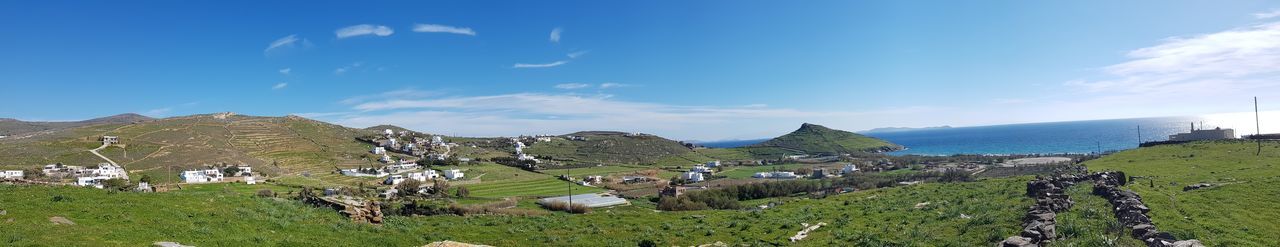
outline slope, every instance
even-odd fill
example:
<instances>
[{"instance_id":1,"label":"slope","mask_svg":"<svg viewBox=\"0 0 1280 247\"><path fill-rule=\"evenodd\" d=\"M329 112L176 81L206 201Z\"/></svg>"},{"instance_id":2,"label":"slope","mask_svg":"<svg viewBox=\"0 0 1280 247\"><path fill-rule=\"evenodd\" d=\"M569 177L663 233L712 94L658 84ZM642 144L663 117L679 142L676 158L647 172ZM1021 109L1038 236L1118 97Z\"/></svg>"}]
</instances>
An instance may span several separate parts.
<instances>
[{"instance_id":1,"label":"slope","mask_svg":"<svg viewBox=\"0 0 1280 247\"><path fill-rule=\"evenodd\" d=\"M883 140L846 131L832 129L816 124L804 123L799 129L785 135L760 143L740 148L754 155L764 157L777 157L785 155L804 154L830 155L863 152L878 152L898 150L903 147Z\"/></svg>"},{"instance_id":2,"label":"slope","mask_svg":"<svg viewBox=\"0 0 1280 247\"><path fill-rule=\"evenodd\" d=\"M621 132L599 131L584 131L561 136L563 138L556 138L549 142L525 143L530 146L524 150L528 154L553 160L577 164L651 164L666 157L679 156L692 151L679 142L656 136L644 134L635 135ZM570 139L572 137L582 137L577 140Z\"/></svg>"}]
</instances>

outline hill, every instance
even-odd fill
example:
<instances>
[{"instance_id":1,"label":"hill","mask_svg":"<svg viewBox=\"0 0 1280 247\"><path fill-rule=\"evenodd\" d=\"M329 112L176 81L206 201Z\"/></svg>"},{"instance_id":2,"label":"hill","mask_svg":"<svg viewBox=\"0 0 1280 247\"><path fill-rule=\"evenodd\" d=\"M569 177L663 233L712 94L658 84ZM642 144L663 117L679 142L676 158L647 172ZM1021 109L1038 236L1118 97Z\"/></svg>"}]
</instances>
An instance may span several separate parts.
<instances>
[{"instance_id":1,"label":"hill","mask_svg":"<svg viewBox=\"0 0 1280 247\"><path fill-rule=\"evenodd\" d=\"M561 136L548 142L525 143L530 146L524 150L528 154L553 160L570 163L591 164L651 164L666 157L678 156L691 152L691 149L679 142L653 135L606 131L584 131Z\"/></svg>"},{"instance_id":2,"label":"hill","mask_svg":"<svg viewBox=\"0 0 1280 247\"><path fill-rule=\"evenodd\" d=\"M1124 151L1084 163L1092 171L1121 170L1132 179L1124 188L1137 192L1150 209L1149 216L1160 231L1168 232L1180 239L1198 238L1207 246L1280 246L1280 241L1273 236L1280 231L1280 226L1274 223L1280 219L1280 188L1280 142L1263 142L1261 155L1256 155L1258 146L1252 141L1216 141L1157 146ZM1103 217L1111 217L1111 205L1103 202L1090 207L1087 203L1070 211L1082 214L1090 212L1102 212ZM1089 186L1082 186L1071 198L1101 198L1089 194ZM1212 185L1202 189L1184 190L1185 186L1204 183ZM1095 228L1106 229L1106 224Z\"/></svg>"},{"instance_id":3,"label":"hill","mask_svg":"<svg viewBox=\"0 0 1280 247\"><path fill-rule=\"evenodd\" d=\"M757 156L768 157L776 157L785 155L804 154L811 154L830 155L863 152L879 152L900 150L902 146L879 139L845 131L828 128L817 124L805 123L797 130L782 136L741 148L747 152Z\"/></svg>"},{"instance_id":4,"label":"hill","mask_svg":"<svg viewBox=\"0 0 1280 247\"><path fill-rule=\"evenodd\" d=\"M121 143L101 150L102 154L124 166L132 174L146 174L163 181L176 179L176 174L182 170L218 163L251 165L258 171L316 181L321 177L332 178L327 181L345 181L339 176L330 174L334 167L351 167L373 163L364 155L371 146L356 141L355 137L368 132L363 130L349 128L294 116L282 117L260 117L223 113L169 118L124 124L100 124L52 131L48 134L32 138L0 142L0 160L6 160L4 166L17 168L36 167L51 163L59 162L70 165L92 165L103 161L86 151L102 145L97 139L104 135L118 136Z\"/></svg>"},{"instance_id":5,"label":"hill","mask_svg":"<svg viewBox=\"0 0 1280 247\"><path fill-rule=\"evenodd\" d=\"M155 119L138 114L129 113L80 121L58 122L23 121L9 118L0 118L0 136L8 136L7 139L18 139L27 138L34 135L45 134L60 130L93 125L108 124L125 124L136 123L154 120Z\"/></svg>"}]
</instances>

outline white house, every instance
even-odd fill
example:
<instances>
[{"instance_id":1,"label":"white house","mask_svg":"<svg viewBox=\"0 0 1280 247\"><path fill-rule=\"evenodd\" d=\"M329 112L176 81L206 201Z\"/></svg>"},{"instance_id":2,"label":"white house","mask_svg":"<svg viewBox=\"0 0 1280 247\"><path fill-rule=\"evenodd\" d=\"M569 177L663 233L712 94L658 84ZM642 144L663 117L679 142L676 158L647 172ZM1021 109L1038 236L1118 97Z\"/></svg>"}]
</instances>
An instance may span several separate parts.
<instances>
[{"instance_id":1,"label":"white house","mask_svg":"<svg viewBox=\"0 0 1280 247\"><path fill-rule=\"evenodd\" d=\"M90 172L97 176L101 176L109 178L117 178L128 179L127 172L119 166L108 163L101 163L94 169Z\"/></svg>"},{"instance_id":2,"label":"white house","mask_svg":"<svg viewBox=\"0 0 1280 247\"><path fill-rule=\"evenodd\" d=\"M388 146L393 147L394 147L398 145L398 140L396 139L388 139Z\"/></svg>"},{"instance_id":3,"label":"white house","mask_svg":"<svg viewBox=\"0 0 1280 247\"><path fill-rule=\"evenodd\" d=\"M853 172L861 171L853 164L847 164L849 165L845 165L841 171L844 174L855 173Z\"/></svg>"},{"instance_id":4,"label":"white house","mask_svg":"<svg viewBox=\"0 0 1280 247\"><path fill-rule=\"evenodd\" d=\"M682 178L688 181L693 182L700 182L704 180L704 177L702 173L693 171L689 171L682 174Z\"/></svg>"},{"instance_id":5,"label":"white house","mask_svg":"<svg viewBox=\"0 0 1280 247\"><path fill-rule=\"evenodd\" d=\"M415 172L406 174L407 178L425 182L425 181L437 178L441 175L434 170L427 170L422 172Z\"/></svg>"},{"instance_id":6,"label":"white house","mask_svg":"<svg viewBox=\"0 0 1280 247\"><path fill-rule=\"evenodd\" d=\"M771 172L758 172L753 175L754 178L770 178L772 174Z\"/></svg>"},{"instance_id":7,"label":"white house","mask_svg":"<svg viewBox=\"0 0 1280 247\"><path fill-rule=\"evenodd\" d=\"M256 184L256 179L252 176L245 176L244 178L244 182L247 184L251 185Z\"/></svg>"},{"instance_id":8,"label":"white house","mask_svg":"<svg viewBox=\"0 0 1280 247\"><path fill-rule=\"evenodd\" d=\"M706 162L705 166L715 168L713 167L718 167L721 165L721 161L717 160L713 161Z\"/></svg>"},{"instance_id":9,"label":"white house","mask_svg":"<svg viewBox=\"0 0 1280 247\"><path fill-rule=\"evenodd\" d=\"M758 172L753 175L754 178L797 178L798 176L793 172L774 171L776 172Z\"/></svg>"},{"instance_id":10,"label":"white house","mask_svg":"<svg viewBox=\"0 0 1280 247\"><path fill-rule=\"evenodd\" d=\"M434 144L443 144L444 142L441 136L432 136L431 142Z\"/></svg>"},{"instance_id":11,"label":"white house","mask_svg":"<svg viewBox=\"0 0 1280 247\"><path fill-rule=\"evenodd\" d=\"M386 149L383 147L374 147L371 152L374 154L379 155L387 154L386 153Z\"/></svg>"},{"instance_id":12,"label":"white house","mask_svg":"<svg viewBox=\"0 0 1280 247\"><path fill-rule=\"evenodd\" d=\"M20 179L24 177L24 171L20 170L7 170L0 174L0 178L11 179Z\"/></svg>"},{"instance_id":13,"label":"white house","mask_svg":"<svg viewBox=\"0 0 1280 247\"><path fill-rule=\"evenodd\" d=\"M252 176L252 167L250 166L239 166L237 167L238 173L233 175L231 176Z\"/></svg>"},{"instance_id":14,"label":"white house","mask_svg":"<svg viewBox=\"0 0 1280 247\"><path fill-rule=\"evenodd\" d=\"M402 148L401 150L405 152L412 152L415 147L415 144L413 143L406 143Z\"/></svg>"},{"instance_id":15,"label":"white house","mask_svg":"<svg viewBox=\"0 0 1280 247\"><path fill-rule=\"evenodd\" d=\"M464 178L464 174L461 170L457 169L451 169L449 170L444 170L443 174L446 179L454 180L455 179L460 179Z\"/></svg>"},{"instance_id":16,"label":"white house","mask_svg":"<svg viewBox=\"0 0 1280 247\"><path fill-rule=\"evenodd\" d=\"M105 145L118 144L119 141L117 136L102 136L102 143Z\"/></svg>"},{"instance_id":17,"label":"white house","mask_svg":"<svg viewBox=\"0 0 1280 247\"><path fill-rule=\"evenodd\" d=\"M1232 139L1236 138L1233 129L1226 129L1218 128L1206 130L1207 129L1195 129L1194 124L1193 124L1190 132L1184 133L1179 133L1169 136L1169 141L1188 141L1211 140Z\"/></svg>"},{"instance_id":18,"label":"white house","mask_svg":"<svg viewBox=\"0 0 1280 247\"><path fill-rule=\"evenodd\" d=\"M395 132L393 130L389 129L385 129L384 132L384 134L389 136L394 135Z\"/></svg>"},{"instance_id":19,"label":"white house","mask_svg":"<svg viewBox=\"0 0 1280 247\"><path fill-rule=\"evenodd\" d=\"M223 180L223 176L222 172L217 169L206 169L202 170L197 170L183 171L180 176L181 180L185 183L198 183L219 182Z\"/></svg>"},{"instance_id":20,"label":"white house","mask_svg":"<svg viewBox=\"0 0 1280 247\"><path fill-rule=\"evenodd\" d=\"M86 186L86 187L90 186L101 189L104 188L102 182L110 178L108 178L101 176L93 176L91 177L78 177L75 185L80 186Z\"/></svg>"},{"instance_id":21,"label":"white house","mask_svg":"<svg viewBox=\"0 0 1280 247\"><path fill-rule=\"evenodd\" d=\"M390 175L384 182L384 184L391 185L397 185L407 179L404 176L400 175Z\"/></svg>"},{"instance_id":22,"label":"white house","mask_svg":"<svg viewBox=\"0 0 1280 247\"><path fill-rule=\"evenodd\" d=\"M383 154L381 158L378 160L385 163L389 163L393 161L391 157L389 155L385 154Z\"/></svg>"},{"instance_id":23,"label":"white house","mask_svg":"<svg viewBox=\"0 0 1280 247\"><path fill-rule=\"evenodd\" d=\"M704 173L711 173L714 171L708 167L707 167L700 164L695 166L689 171L693 172Z\"/></svg>"}]
</instances>

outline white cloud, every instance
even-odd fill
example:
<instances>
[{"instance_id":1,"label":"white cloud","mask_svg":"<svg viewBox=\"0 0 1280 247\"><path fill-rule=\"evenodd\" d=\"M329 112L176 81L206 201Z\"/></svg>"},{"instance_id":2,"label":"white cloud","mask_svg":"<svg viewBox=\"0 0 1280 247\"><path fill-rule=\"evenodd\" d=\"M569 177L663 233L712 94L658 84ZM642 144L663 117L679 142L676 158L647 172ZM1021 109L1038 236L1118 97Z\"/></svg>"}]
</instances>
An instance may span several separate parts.
<instances>
[{"instance_id":1,"label":"white cloud","mask_svg":"<svg viewBox=\"0 0 1280 247\"><path fill-rule=\"evenodd\" d=\"M602 89L615 88L626 87L630 87L634 86L630 84L616 83L603 83L598 86Z\"/></svg>"},{"instance_id":2,"label":"white cloud","mask_svg":"<svg viewBox=\"0 0 1280 247\"><path fill-rule=\"evenodd\" d=\"M273 90L279 90L284 88L287 87L288 83L284 82L282 82L277 84L272 87Z\"/></svg>"},{"instance_id":3,"label":"white cloud","mask_svg":"<svg viewBox=\"0 0 1280 247\"><path fill-rule=\"evenodd\" d=\"M291 68L285 68L278 70L278 72L283 75L289 75L291 72Z\"/></svg>"},{"instance_id":4,"label":"white cloud","mask_svg":"<svg viewBox=\"0 0 1280 247\"><path fill-rule=\"evenodd\" d=\"M1202 95L1207 92L1223 92L1228 91L1247 92L1275 86L1280 82L1280 21L1214 33L1185 37L1171 37L1157 45L1134 50L1127 53L1128 61L1103 68L1105 79L1068 81L1066 85L1083 88L1096 93L1158 94L1167 95Z\"/></svg>"},{"instance_id":5,"label":"white cloud","mask_svg":"<svg viewBox=\"0 0 1280 247\"><path fill-rule=\"evenodd\" d=\"M163 117L167 116L172 112L174 108L172 107L163 107L165 108L160 108L148 110L141 114L146 116L155 117Z\"/></svg>"},{"instance_id":6,"label":"white cloud","mask_svg":"<svg viewBox=\"0 0 1280 247\"><path fill-rule=\"evenodd\" d=\"M557 27L552 30L550 34L549 40L554 43L559 43L561 38L562 28Z\"/></svg>"},{"instance_id":7,"label":"white cloud","mask_svg":"<svg viewBox=\"0 0 1280 247\"><path fill-rule=\"evenodd\" d=\"M556 61L551 63L539 64L532 64L518 63L514 65L513 64L513 68L543 68L554 67L566 64L569 62L567 61L562 60L560 61Z\"/></svg>"},{"instance_id":8,"label":"white cloud","mask_svg":"<svg viewBox=\"0 0 1280 247\"><path fill-rule=\"evenodd\" d=\"M341 75L346 73L354 69L360 68L364 65L363 64L362 62L355 62L355 63L337 68L334 70L334 74Z\"/></svg>"},{"instance_id":9,"label":"white cloud","mask_svg":"<svg viewBox=\"0 0 1280 247\"><path fill-rule=\"evenodd\" d=\"M415 24L413 31L416 32L423 32L446 33L450 33L464 35L475 36L477 33L470 28L462 27L456 27L444 25L432 24Z\"/></svg>"},{"instance_id":10,"label":"white cloud","mask_svg":"<svg viewBox=\"0 0 1280 247\"><path fill-rule=\"evenodd\" d=\"M590 51L585 50L583 51L578 51L570 53L569 52L566 56L572 59L588 54Z\"/></svg>"},{"instance_id":11,"label":"white cloud","mask_svg":"<svg viewBox=\"0 0 1280 247\"><path fill-rule=\"evenodd\" d=\"M270 43L268 47L263 52L269 52L276 48L285 47L291 47L299 40L296 34L290 35L276 40Z\"/></svg>"},{"instance_id":12,"label":"white cloud","mask_svg":"<svg viewBox=\"0 0 1280 247\"><path fill-rule=\"evenodd\" d=\"M1269 11L1265 12L1254 13L1253 16L1257 19L1269 19L1277 17L1280 17L1280 9L1274 9Z\"/></svg>"},{"instance_id":13,"label":"white cloud","mask_svg":"<svg viewBox=\"0 0 1280 247\"><path fill-rule=\"evenodd\" d=\"M340 39L358 36L368 35L385 36L389 36L393 34L394 30L386 26L365 24L356 25L337 29L334 34Z\"/></svg>"},{"instance_id":14,"label":"white cloud","mask_svg":"<svg viewBox=\"0 0 1280 247\"><path fill-rule=\"evenodd\" d=\"M577 89L586 88L591 86L590 84L580 83L565 83L561 84L558 84L554 86L555 88L562 89Z\"/></svg>"}]
</instances>

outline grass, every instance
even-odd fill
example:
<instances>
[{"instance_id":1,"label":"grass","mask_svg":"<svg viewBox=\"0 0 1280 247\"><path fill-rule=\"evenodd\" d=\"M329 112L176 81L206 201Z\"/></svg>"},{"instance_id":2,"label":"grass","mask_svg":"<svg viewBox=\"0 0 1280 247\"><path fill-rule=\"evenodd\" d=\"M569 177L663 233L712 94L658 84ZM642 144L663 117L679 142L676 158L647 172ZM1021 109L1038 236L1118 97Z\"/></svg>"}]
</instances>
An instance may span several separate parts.
<instances>
[{"instance_id":1,"label":"grass","mask_svg":"<svg viewBox=\"0 0 1280 247\"><path fill-rule=\"evenodd\" d=\"M797 130L782 136L760 143L740 148L739 149L757 156L772 157L794 154L830 154L853 153L871 151L883 151L901 147L883 140L846 131L832 129L818 125L805 123Z\"/></svg>"},{"instance_id":2,"label":"grass","mask_svg":"<svg viewBox=\"0 0 1280 247\"><path fill-rule=\"evenodd\" d=\"M621 132L608 132L595 131L591 132L580 132L569 135L585 136L587 141L575 141L557 138L549 142L526 143L530 146L525 149L526 153L541 157L549 157L554 160L580 164L627 164L650 165L666 157L682 155L692 151L678 142L655 136L626 136Z\"/></svg>"},{"instance_id":3,"label":"grass","mask_svg":"<svg viewBox=\"0 0 1280 247\"><path fill-rule=\"evenodd\" d=\"M1031 201L1021 194L1026 178L985 180L981 182L946 184L930 184L857 192L817 199L794 198L784 200L780 206L765 211L719 211L653 212L651 204L605 208L583 215L557 213L541 216L389 216L382 226L352 224L330 209L308 207L296 202L253 197L249 193L261 187L239 184L206 186L165 193L111 193L101 190L67 187L34 187L0 186L0 204L15 221L0 224L0 241L9 246L51 245L56 246L131 246L148 245L156 241L171 241L200 246L417 246L434 241L449 240L503 246L632 246L643 240L651 240L662 246L691 246L721 241L733 245L860 246L983 246L1016 233L1022 209ZM801 223L825 222L829 225L811 233L809 238L794 244L785 239L802 228ZM53 225L47 219L51 216L62 216L75 221L77 225ZM518 207L535 208L530 202L522 201ZM922 202L930 202L929 206L918 208L912 206Z\"/></svg>"},{"instance_id":4,"label":"grass","mask_svg":"<svg viewBox=\"0 0 1280 247\"><path fill-rule=\"evenodd\" d=\"M1169 232L1180 239L1199 239L1207 246L1234 246L1247 245L1280 246L1280 240L1273 237L1280 232L1280 224L1275 223L1280 217L1280 170L1280 142L1265 142L1260 156L1255 156L1257 144L1247 141L1216 141L1161 146L1125 151L1085 163L1090 170L1120 170L1131 176L1149 177L1145 179L1136 179L1125 187L1138 193L1151 209L1150 216L1161 231ZM1183 186L1196 183L1212 183L1218 186L1192 191L1182 191Z\"/></svg>"},{"instance_id":5,"label":"grass","mask_svg":"<svg viewBox=\"0 0 1280 247\"><path fill-rule=\"evenodd\" d=\"M806 164L783 164L779 165L746 166L734 166L717 174L725 176L728 178L752 178L755 173L762 172L767 172L776 170L783 171L792 171L800 167L811 166Z\"/></svg>"}]
</instances>

